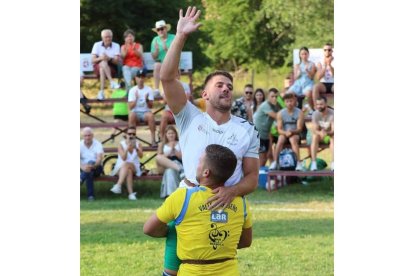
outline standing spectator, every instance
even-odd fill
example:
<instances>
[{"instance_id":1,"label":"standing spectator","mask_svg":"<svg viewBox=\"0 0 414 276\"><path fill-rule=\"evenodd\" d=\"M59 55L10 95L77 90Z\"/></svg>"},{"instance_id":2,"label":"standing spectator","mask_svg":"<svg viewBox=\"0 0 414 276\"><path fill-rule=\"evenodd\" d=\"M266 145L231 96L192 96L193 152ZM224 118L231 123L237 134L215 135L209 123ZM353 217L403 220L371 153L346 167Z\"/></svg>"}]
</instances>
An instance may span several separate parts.
<instances>
[{"instance_id":1,"label":"standing spectator","mask_svg":"<svg viewBox=\"0 0 414 276\"><path fill-rule=\"evenodd\" d=\"M128 104L125 102L115 102L113 105L113 111L114 123L118 123L122 120L128 122ZM120 88L114 90L111 96L111 98L115 99L124 98L124 99L128 97L128 93L125 89L125 82L121 81L120 84ZM111 139L113 143L114 142L115 136L117 129L115 128L114 127L111 135Z\"/></svg>"},{"instance_id":2,"label":"standing spectator","mask_svg":"<svg viewBox=\"0 0 414 276\"><path fill-rule=\"evenodd\" d=\"M253 95L253 86L250 84L246 84L244 88L244 96L241 97L237 99L232 103L231 114L242 118L249 121L251 123L253 119L252 115Z\"/></svg>"},{"instance_id":3,"label":"standing spectator","mask_svg":"<svg viewBox=\"0 0 414 276\"><path fill-rule=\"evenodd\" d=\"M158 150L156 158L156 162L159 173L163 173L163 180L162 178L160 197L165 198L169 196L177 188L180 181L184 176L184 172L182 164L182 155L180 147L178 140L178 134L174 126L170 125L166 127L166 131L162 138L162 142L158 146Z\"/></svg>"},{"instance_id":4,"label":"standing spectator","mask_svg":"<svg viewBox=\"0 0 414 276\"><path fill-rule=\"evenodd\" d=\"M220 208L224 209L238 196L247 195L255 190L258 183L259 165L258 152L259 144L258 133L252 124L245 120L230 113L232 103L233 83L233 77L227 71L216 71L209 74L204 80L202 97L206 100L206 112L202 113L193 104L188 101L181 84L176 78L176 71L179 64L181 52L188 37L199 28L200 23L196 22L202 12L195 7L189 7L184 17L182 9L180 10L176 36L168 52L161 69L161 78L167 103L173 112L180 136L180 144L183 155L183 165L186 178L180 183L180 187L191 187L198 183L196 175L200 156L204 153L207 146L211 144L220 144L231 149L237 157L237 165L233 174L225 183L225 187L221 186L211 191L214 195L208 198L206 207L211 211ZM167 237L164 268L167 273L173 273L178 270L178 261L175 252L177 247L174 241L174 230L170 230L172 234Z\"/></svg>"},{"instance_id":5,"label":"standing spectator","mask_svg":"<svg viewBox=\"0 0 414 276\"><path fill-rule=\"evenodd\" d=\"M105 85L105 77L110 81L110 85L111 89L119 88L119 84L113 81L113 77L117 74L118 69L118 65L121 62L120 57L120 47L118 43L112 41L113 35L111 29L105 29L101 31L102 41L94 43L91 54L92 54L92 60L93 64L94 72L100 79L100 90L97 98L101 100L105 99L104 91Z\"/></svg>"},{"instance_id":6,"label":"standing spectator","mask_svg":"<svg viewBox=\"0 0 414 276\"><path fill-rule=\"evenodd\" d=\"M175 35L167 33L171 29L171 25L166 23L163 19L155 23L155 28L151 29L158 34L156 37L154 37L151 43L151 53L154 60L155 61L154 66L154 89L155 97L160 95L159 89L160 77L160 71L161 65L165 58L167 52L175 36Z\"/></svg>"},{"instance_id":7,"label":"standing spectator","mask_svg":"<svg viewBox=\"0 0 414 276\"><path fill-rule=\"evenodd\" d=\"M165 130L165 129L168 124L172 124L176 122L175 121L172 113L168 105L166 105L161 117L160 126L160 136L164 138ZM182 81L180 81L183 87L188 100L191 101L192 99L191 90L189 84ZM180 76L181 74L180 69L178 69L177 79L180 80Z\"/></svg>"},{"instance_id":8,"label":"standing spectator","mask_svg":"<svg viewBox=\"0 0 414 276\"><path fill-rule=\"evenodd\" d=\"M313 171L317 170L316 158L319 145L320 142L327 144L328 142L330 148L332 160L331 165L331 170L334 170L334 111L327 107L327 101L325 97L321 96L316 99L316 110L312 116L312 132L311 155L311 163L310 170Z\"/></svg>"},{"instance_id":9,"label":"standing spectator","mask_svg":"<svg viewBox=\"0 0 414 276\"><path fill-rule=\"evenodd\" d=\"M143 121L147 123L150 129L152 144L153 148L156 146L155 137L155 129L156 131L155 123L155 119L151 109L153 107L153 103L154 97L152 89L144 84L146 73L146 69L138 70L136 77L137 85L131 88L128 95L128 104L130 112L129 115L129 124L136 127L137 121Z\"/></svg>"},{"instance_id":10,"label":"standing spectator","mask_svg":"<svg viewBox=\"0 0 414 276\"><path fill-rule=\"evenodd\" d=\"M313 99L317 99L321 93L334 93L334 64L333 49L331 43L326 43L323 48L324 52L324 60L320 63L317 64L317 78L320 82L315 85L313 89Z\"/></svg>"},{"instance_id":11,"label":"standing spectator","mask_svg":"<svg viewBox=\"0 0 414 276\"><path fill-rule=\"evenodd\" d=\"M267 159L268 153L271 146L269 139L269 134L272 123L277 119L277 113L281 108L277 105L277 101L276 99L278 91L276 88L271 88L268 93L268 97L266 101L261 104L258 109L254 114L253 119L254 124L259 133L260 140L259 157L260 162L260 166L265 166Z\"/></svg>"},{"instance_id":12,"label":"standing spectator","mask_svg":"<svg viewBox=\"0 0 414 276\"><path fill-rule=\"evenodd\" d=\"M113 171L111 173L112 176L119 174L119 178L117 182L111 189L112 192L116 194L122 194L122 185L125 181L125 179L127 183L128 197L129 200L136 200L136 192L133 192L133 179L134 175L141 176L140 159L143 155L143 150L141 145L136 139L136 127L130 126L127 131L127 135L126 139L121 141L118 147L118 158Z\"/></svg>"},{"instance_id":13,"label":"standing spectator","mask_svg":"<svg viewBox=\"0 0 414 276\"><path fill-rule=\"evenodd\" d=\"M93 133L91 128L85 127L82 131L83 138L80 142L80 179L81 185L86 179L87 191L87 196L89 201L95 200L94 189L94 185L93 178L97 177L101 174L103 170L102 163L104 151L101 143L93 138Z\"/></svg>"},{"instance_id":14,"label":"standing spectator","mask_svg":"<svg viewBox=\"0 0 414 276\"><path fill-rule=\"evenodd\" d=\"M296 98L294 94L290 93L286 93L284 97L283 97L286 107L279 112L278 111L276 122L277 120L278 131L279 135L275 150L274 160L268 169L272 170L279 169L279 155L285 143L289 141L293 151L295 154L298 161L297 163L296 170L303 170L300 160L300 153L299 149L300 137L304 124L304 117L303 113L300 109L296 107Z\"/></svg>"},{"instance_id":15,"label":"standing spectator","mask_svg":"<svg viewBox=\"0 0 414 276\"><path fill-rule=\"evenodd\" d=\"M260 105L260 104L264 102L266 97L264 92L263 89L259 88L257 88L254 93L253 98L252 112L254 116L254 114L257 110Z\"/></svg>"},{"instance_id":16,"label":"standing spectator","mask_svg":"<svg viewBox=\"0 0 414 276\"><path fill-rule=\"evenodd\" d=\"M145 223L143 229L144 233L153 237L166 237L169 231L168 222L173 221L176 227L178 241L177 246L178 257L182 260L178 273L182 275L239 275L236 256L238 249L249 247L252 241L252 217L249 204L245 198L238 196L233 199L231 203L232 208L215 211L208 210L206 200L213 195L212 191L218 187L222 187L226 181L233 173L237 163L236 156L229 148L214 144L210 144L205 150L198 163L196 176L201 186L188 189L182 188L176 190L152 216Z\"/></svg>"},{"instance_id":17,"label":"standing spectator","mask_svg":"<svg viewBox=\"0 0 414 276\"><path fill-rule=\"evenodd\" d=\"M297 97L301 99L298 107L302 109L302 97L304 96L308 97L308 101L311 108L313 109L312 91L314 83L313 81L316 71L316 67L314 63L309 60L309 51L307 47L302 47L299 52L300 63L295 65L294 70L294 76L295 80L292 86L288 90L288 92L292 92L296 94Z\"/></svg>"},{"instance_id":18,"label":"standing spectator","mask_svg":"<svg viewBox=\"0 0 414 276\"><path fill-rule=\"evenodd\" d=\"M135 33L132 29L128 29L123 33L125 44L121 46L121 56L123 59L123 63L122 70L126 85L126 91L129 91L132 85L131 84L132 78L137 75L138 70L143 69L144 67L143 46L139 42L135 42Z\"/></svg>"}]
</instances>

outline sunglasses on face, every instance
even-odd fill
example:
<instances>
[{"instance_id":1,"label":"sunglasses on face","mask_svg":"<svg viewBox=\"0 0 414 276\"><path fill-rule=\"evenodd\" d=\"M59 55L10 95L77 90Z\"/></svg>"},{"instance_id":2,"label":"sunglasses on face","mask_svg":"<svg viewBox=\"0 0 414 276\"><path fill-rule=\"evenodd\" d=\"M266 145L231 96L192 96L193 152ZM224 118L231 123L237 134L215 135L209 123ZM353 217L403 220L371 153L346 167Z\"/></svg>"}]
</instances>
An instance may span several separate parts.
<instances>
[{"instance_id":1,"label":"sunglasses on face","mask_svg":"<svg viewBox=\"0 0 414 276\"><path fill-rule=\"evenodd\" d=\"M135 134L133 133L128 133L129 136L135 136Z\"/></svg>"},{"instance_id":2,"label":"sunglasses on face","mask_svg":"<svg viewBox=\"0 0 414 276\"><path fill-rule=\"evenodd\" d=\"M164 30L164 27L160 27L162 28L158 28L155 30L160 31Z\"/></svg>"},{"instance_id":3,"label":"sunglasses on face","mask_svg":"<svg viewBox=\"0 0 414 276\"><path fill-rule=\"evenodd\" d=\"M253 92L251 91L246 91L245 94L253 94Z\"/></svg>"},{"instance_id":4,"label":"sunglasses on face","mask_svg":"<svg viewBox=\"0 0 414 276\"><path fill-rule=\"evenodd\" d=\"M332 52L331 51L333 50L331 49L324 49L324 51Z\"/></svg>"}]
</instances>

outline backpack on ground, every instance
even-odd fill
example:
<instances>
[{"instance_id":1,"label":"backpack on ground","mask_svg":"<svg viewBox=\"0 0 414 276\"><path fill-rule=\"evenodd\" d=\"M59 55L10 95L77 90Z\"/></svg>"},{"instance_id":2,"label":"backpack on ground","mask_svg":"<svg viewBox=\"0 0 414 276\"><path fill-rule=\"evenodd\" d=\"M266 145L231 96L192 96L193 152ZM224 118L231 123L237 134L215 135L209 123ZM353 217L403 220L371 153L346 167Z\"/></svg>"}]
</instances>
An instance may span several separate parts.
<instances>
[{"instance_id":1,"label":"backpack on ground","mask_svg":"<svg viewBox=\"0 0 414 276\"><path fill-rule=\"evenodd\" d=\"M286 148L282 150L279 155L279 166L280 170L295 170L297 163L297 159L295 154L292 149L288 148Z\"/></svg>"}]
</instances>

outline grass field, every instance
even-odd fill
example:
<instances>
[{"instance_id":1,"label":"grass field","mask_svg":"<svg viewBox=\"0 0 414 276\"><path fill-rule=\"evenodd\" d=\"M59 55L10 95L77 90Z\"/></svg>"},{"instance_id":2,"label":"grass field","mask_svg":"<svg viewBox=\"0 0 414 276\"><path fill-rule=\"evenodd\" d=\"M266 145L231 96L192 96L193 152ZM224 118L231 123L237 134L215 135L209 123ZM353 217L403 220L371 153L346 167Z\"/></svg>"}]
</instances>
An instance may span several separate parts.
<instances>
[{"instance_id":1,"label":"grass field","mask_svg":"<svg viewBox=\"0 0 414 276\"><path fill-rule=\"evenodd\" d=\"M241 275L334 275L334 187L332 178L308 183L310 185L293 184L271 193L259 188L249 196L253 214L253 242L252 247L238 251L239 268ZM163 262L164 239L149 238L142 233L143 222L163 203L159 196L159 182L145 182L135 186L139 197L137 202L131 202L126 199L126 195L116 196L109 191L112 183L99 183L95 185L97 197L96 202L86 202L85 187L81 187L80 217L81 249L81 275L161 275Z\"/></svg>"}]
</instances>

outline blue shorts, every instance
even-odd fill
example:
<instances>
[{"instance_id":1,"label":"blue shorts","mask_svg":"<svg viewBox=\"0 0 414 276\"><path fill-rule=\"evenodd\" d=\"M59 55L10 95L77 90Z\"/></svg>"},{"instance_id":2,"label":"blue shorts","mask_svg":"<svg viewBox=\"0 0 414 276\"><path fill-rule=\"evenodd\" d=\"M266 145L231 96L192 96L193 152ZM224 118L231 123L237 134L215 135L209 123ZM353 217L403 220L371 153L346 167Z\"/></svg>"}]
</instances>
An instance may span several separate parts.
<instances>
[{"instance_id":1,"label":"blue shorts","mask_svg":"<svg viewBox=\"0 0 414 276\"><path fill-rule=\"evenodd\" d=\"M140 111L136 111L133 113L135 113L137 117L140 121L144 121L145 114L149 112L149 111L142 112Z\"/></svg>"}]
</instances>

